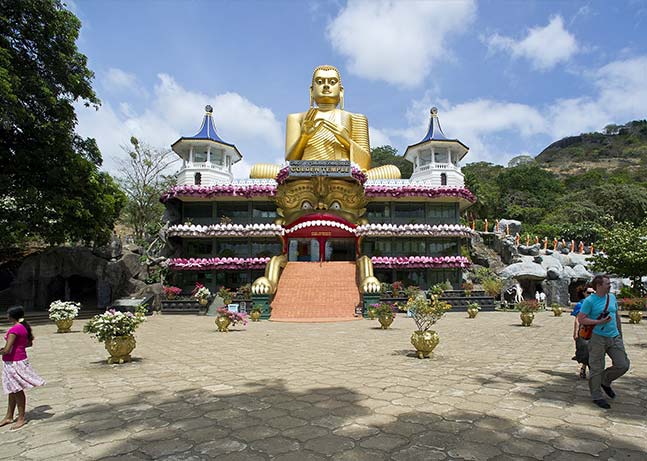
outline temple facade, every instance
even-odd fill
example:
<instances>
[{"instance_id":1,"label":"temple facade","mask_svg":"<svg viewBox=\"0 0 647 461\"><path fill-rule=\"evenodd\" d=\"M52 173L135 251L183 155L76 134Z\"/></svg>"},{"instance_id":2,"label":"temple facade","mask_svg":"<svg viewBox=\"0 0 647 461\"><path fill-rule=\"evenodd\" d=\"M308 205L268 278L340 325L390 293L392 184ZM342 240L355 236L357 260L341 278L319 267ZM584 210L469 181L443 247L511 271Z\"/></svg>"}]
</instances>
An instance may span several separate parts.
<instances>
[{"instance_id":1,"label":"temple facade","mask_svg":"<svg viewBox=\"0 0 647 461\"><path fill-rule=\"evenodd\" d=\"M351 304L361 304L362 297L376 296L388 284L398 281L425 289L448 280L455 287L460 286L462 270L471 263L460 251L474 231L460 224L460 212L475 201L474 195L465 188L460 163L469 150L460 140L447 138L440 127L437 110L432 108L429 130L421 141L407 148L403 157L414 165L411 179L370 179L364 170L349 160L314 161L294 160L281 165L276 177L261 179L233 178L231 166L243 158L236 146L222 140L217 134L211 109L208 105L197 135L179 138L171 147L183 161L177 184L161 198L167 208L168 225L167 236L173 255L168 262L171 282L189 293L198 281L214 292L221 286L235 290L250 283L255 296L267 304L271 319L299 317L291 303L312 305L332 292L345 293ZM326 317L326 306L334 302L328 298L313 317ZM349 311L336 317L351 317Z\"/></svg>"}]
</instances>

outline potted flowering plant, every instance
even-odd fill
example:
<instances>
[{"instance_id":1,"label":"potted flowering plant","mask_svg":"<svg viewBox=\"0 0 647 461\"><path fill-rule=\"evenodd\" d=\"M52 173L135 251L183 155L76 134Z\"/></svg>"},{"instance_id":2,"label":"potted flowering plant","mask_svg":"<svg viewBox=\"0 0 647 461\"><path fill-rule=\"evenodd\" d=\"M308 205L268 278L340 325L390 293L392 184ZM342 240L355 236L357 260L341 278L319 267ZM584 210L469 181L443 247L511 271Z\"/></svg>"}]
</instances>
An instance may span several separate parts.
<instances>
[{"instance_id":1,"label":"potted flowering plant","mask_svg":"<svg viewBox=\"0 0 647 461\"><path fill-rule=\"evenodd\" d=\"M630 297L626 298L622 298L617 301L622 306L622 310L626 310L629 311L630 324L638 324L642 318L642 314L641 310L645 307L647 299L638 297Z\"/></svg>"},{"instance_id":2,"label":"potted flowering plant","mask_svg":"<svg viewBox=\"0 0 647 461\"><path fill-rule=\"evenodd\" d=\"M247 323L247 317L245 314L234 312L229 311L227 308L222 307L217 309L217 316L215 320L216 326L218 327L218 331L223 332L228 332L228 328L235 325L240 322L246 325Z\"/></svg>"},{"instance_id":3,"label":"potted flowering plant","mask_svg":"<svg viewBox=\"0 0 647 461\"><path fill-rule=\"evenodd\" d=\"M78 316L78 313L81 308L81 304L71 301L66 301L56 300L50 304L49 311L49 318L55 322L57 326L57 333L65 333L70 332L74 319Z\"/></svg>"},{"instance_id":4,"label":"potted flowering plant","mask_svg":"<svg viewBox=\"0 0 647 461\"><path fill-rule=\"evenodd\" d=\"M476 302L471 302L467 304L467 312L469 317L467 318L475 318L477 315L480 309L480 305Z\"/></svg>"},{"instance_id":5,"label":"potted flowering plant","mask_svg":"<svg viewBox=\"0 0 647 461\"><path fill-rule=\"evenodd\" d=\"M170 300L174 299L181 294L182 290L181 288L173 286L164 286L163 288L165 296Z\"/></svg>"},{"instance_id":6,"label":"potted flowering plant","mask_svg":"<svg viewBox=\"0 0 647 461\"><path fill-rule=\"evenodd\" d=\"M380 324L382 329L386 329L390 326L393 321L397 307L392 303L384 302L380 302L373 305L375 309L375 314Z\"/></svg>"},{"instance_id":7,"label":"potted flowering plant","mask_svg":"<svg viewBox=\"0 0 647 461\"><path fill-rule=\"evenodd\" d=\"M535 315L534 313L538 311L540 307L539 301L533 300L522 300L521 302L517 303L515 307L520 313L520 317L522 322L522 326L531 326L533 320Z\"/></svg>"},{"instance_id":8,"label":"potted flowering plant","mask_svg":"<svg viewBox=\"0 0 647 461\"><path fill-rule=\"evenodd\" d=\"M111 309L102 314L94 316L84 327L84 332L88 333L95 337L99 342L104 342L106 350L110 353L109 364L117 363L121 364L131 360L130 354L135 347L136 343L133 333L145 320L145 316L146 310L145 306L141 305L137 307L135 314L128 312L122 312Z\"/></svg>"},{"instance_id":9,"label":"potted flowering plant","mask_svg":"<svg viewBox=\"0 0 647 461\"><path fill-rule=\"evenodd\" d=\"M252 298L251 297L252 293L251 288L251 284L248 283L241 286L239 288L237 292L237 295L242 298L247 300Z\"/></svg>"},{"instance_id":10,"label":"potted flowering plant","mask_svg":"<svg viewBox=\"0 0 647 461\"><path fill-rule=\"evenodd\" d=\"M194 289L192 295L202 306L206 305L211 294L210 290L197 281Z\"/></svg>"},{"instance_id":11,"label":"potted flowering plant","mask_svg":"<svg viewBox=\"0 0 647 461\"><path fill-rule=\"evenodd\" d=\"M555 317L559 317L562 315L563 311L563 309L559 304L555 303L551 305L551 309Z\"/></svg>"},{"instance_id":12,"label":"potted flowering plant","mask_svg":"<svg viewBox=\"0 0 647 461\"><path fill-rule=\"evenodd\" d=\"M259 322L262 314L262 310L260 306L258 305L254 305L251 309L249 317L254 322Z\"/></svg>"},{"instance_id":13,"label":"potted flowering plant","mask_svg":"<svg viewBox=\"0 0 647 461\"><path fill-rule=\"evenodd\" d=\"M217 292L217 296L218 296L223 299L223 302L225 306L231 303L233 298L233 294L230 289L226 288L227 287L221 286Z\"/></svg>"},{"instance_id":14,"label":"potted flowering plant","mask_svg":"<svg viewBox=\"0 0 647 461\"><path fill-rule=\"evenodd\" d=\"M466 280L461 286L461 287L463 290L466 297L470 297L474 286L472 281Z\"/></svg>"},{"instance_id":15,"label":"potted flowering plant","mask_svg":"<svg viewBox=\"0 0 647 461\"><path fill-rule=\"evenodd\" d=\"M408 309L411 314L418 329L412 333L411 342L416 349L418 358L428 358L433 350L439 342L439 338L438 333L429 329L451 308L451 304L439 300L438 296L432 294L431 299L421 296L409 299L407 305Z\"/></svg>"},{"instance_id":16,"label":"potted flowering plant","mask_svg":"<svg viewBox=\"0 0 647 461\"><path fill-rule=\"evenodd\" d=\"M397 281L393 282L392 287L393 295L396 296L400 297L402 296L406 296L404 292L405 287L403 282L401 281Z\"/></svg>"}]
</instances>

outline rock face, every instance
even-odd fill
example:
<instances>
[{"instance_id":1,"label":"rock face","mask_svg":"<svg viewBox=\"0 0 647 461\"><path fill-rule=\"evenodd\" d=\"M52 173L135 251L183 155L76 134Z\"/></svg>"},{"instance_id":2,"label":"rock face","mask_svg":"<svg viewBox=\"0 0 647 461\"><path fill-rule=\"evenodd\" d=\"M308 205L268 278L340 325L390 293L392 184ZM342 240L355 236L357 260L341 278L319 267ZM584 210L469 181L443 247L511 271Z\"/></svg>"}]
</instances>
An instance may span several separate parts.
<instances>
[{"instance_id":1,"label":"rock face","mask_svg":"<svg viewBox=\"0 0 647 461\"><path fill-rule=\"evenodd\" d=\"M508 226L510 235L514 236L517 233L521 234L522 222L515 220L501 219L499 222L499 228L500 232L505 233L506 229L506 226Z\"/></svg>"},{"instance_id":2,"label":"rock face","mask_svg":"<svg viewBox=\"0 0 647 461\"><path fill-rule=\"evenodd\" d=\"M81 302L84 307L105 308L116 298L123 297L142 289L145 284L135 279L139 273L145 271L145 267L140 263L139 256L126 248L104 254L100 251L96 252L84 247L57 247L27 257L20 266L15 277L10 286L9 291L12 303L23 305L27 310L46 310L50 302L57 299L69 299ZM120 258L114 257L120 252Z\"/></svg>"},{"instance_id":3,"label":"rock face","mask_svg":"<svg viewBox=\"0 0 647 461\"><path fill-rule=\"evenodd\" d=\"M561 306L568 306L570 302L569 291L569 279L561 278L562 279L551 280L547 280L542 283L542 287L543 291L546 295L546 302L547 306L554 304L558 304Z\"/></svg>"}]
</instances>

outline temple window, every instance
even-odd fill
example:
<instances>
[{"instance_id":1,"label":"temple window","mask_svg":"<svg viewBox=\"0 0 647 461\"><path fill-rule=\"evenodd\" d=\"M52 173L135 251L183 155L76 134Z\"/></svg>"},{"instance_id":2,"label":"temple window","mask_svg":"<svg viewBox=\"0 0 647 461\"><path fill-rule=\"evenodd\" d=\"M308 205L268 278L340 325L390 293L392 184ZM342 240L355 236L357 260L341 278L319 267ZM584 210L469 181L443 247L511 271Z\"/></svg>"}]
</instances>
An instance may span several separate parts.
<instances>
[{"instance_id":1,"label":"temple window","mask_svg":"<svg viewBox=\"0 0 647 461\"><path fill-rule=\"evenodd\" d=\"M196 163L206 163L208 154L206 149L201 149L197 150L194 150L193 155L193 162Z\"/></svg>"},{"instance_id":2,"label":"temple window","mask_svg":"<svg viewBox=\"0 0 647 461\"><path fill-rule=\"evenodd\" d=\"M445 173L441 173L440 177L441 179L441 185L447 185L447 174Z\"/></svg>"},{"instance_id":3,"label":"temple window","mask_svg":"<svg viewBox=\"0 0 647 461\"><path fill-rule=\"evenodd\" d=\"M440 163L445 164L449 163L449 156L448 152L435 152L435 163Z\"/></svg>"},{"instance_id":4,"label":"temple window","mask_svg":"<svg viewBox=\"0 0 647 461\"><path fill-rule=\"evenodd\" d=\"M419 166L422 166L427 165L432 163L432 151L429 149L424 150L420 151L419 158Z\"/></svg>"},{"instance_id":5,"label":"temple window","mask_svg":"<svg viewBox=\"0 0 647 461\"><path fill-rule=\"evenodd\" d=\"M194 175L194 184L197 185L201 185L201 173L197 172Z\"/></svg>"}]
</instances>

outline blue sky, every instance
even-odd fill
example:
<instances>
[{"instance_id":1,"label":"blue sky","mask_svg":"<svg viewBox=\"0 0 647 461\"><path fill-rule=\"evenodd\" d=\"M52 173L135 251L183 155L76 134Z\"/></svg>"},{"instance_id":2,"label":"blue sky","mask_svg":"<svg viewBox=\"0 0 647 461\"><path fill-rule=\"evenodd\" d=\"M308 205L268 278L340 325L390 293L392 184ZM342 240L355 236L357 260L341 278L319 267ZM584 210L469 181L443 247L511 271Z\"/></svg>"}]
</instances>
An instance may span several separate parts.
<instances>
[{"instance_id":1,"label":"blue sky","mask_svg":"<svg viewBox=\"0 0 647 461\"><path fill-rule=\"evenodd\" d=\"M67 3L83 23L78 45L95 73L94 87L103 104L97 112L78 105L79 134L96 138L102 151L105 169L113 173L131 134L154 146L167 149L176 138L197 133L205 104L212 104L218 133L225 141L236 144L244 157L236 172L244 177L252 163L283 160L285 119L288 114L307 110L308 89L313 68L324 63L339 67L346 96L346 109L368 115L372 147L389 143L401 152L424 137L431 107L436 105L446 136L459 139L472 148L464 162L482 161L504 164L516 154L536 155L550 143L562 137L601 129L607 124L647 118L647 0L615 2L591 1L390 1L186 1L77 1Z\"/></svg>"}]
</instances>

